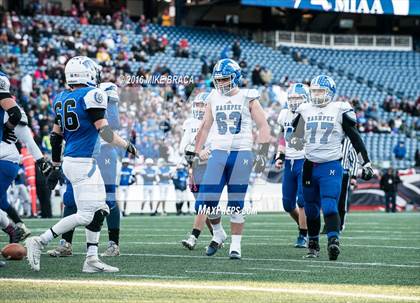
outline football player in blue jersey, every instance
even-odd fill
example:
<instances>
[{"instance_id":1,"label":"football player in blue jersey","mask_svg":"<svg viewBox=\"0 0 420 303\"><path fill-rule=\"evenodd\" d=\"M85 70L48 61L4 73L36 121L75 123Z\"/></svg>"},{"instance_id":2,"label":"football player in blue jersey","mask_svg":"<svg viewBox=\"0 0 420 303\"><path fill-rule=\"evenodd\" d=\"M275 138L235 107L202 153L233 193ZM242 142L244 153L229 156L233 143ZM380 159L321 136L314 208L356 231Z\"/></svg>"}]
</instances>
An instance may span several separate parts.
<instances>
[{"instance_id":1,"label":"football player in blue jersey","mask_svg":"<svg viewBox=\"0 0 420 303\"><path fill-rule=\"evenodd\" d=\"M243 207L251 172L253 167L257 173L264 171L268 155L270 137L270 129L264 112L258 100L260 95L257 90L239 88L242 75L239 65L231 59L222 59L215 65L212 76L215 88L211 92L207 98L207 105L202 124L196 136L195 152L201 159L205 158L202 152L212 125L216 125L217 129L212 133L211 149L206 170L200 188L196 204L196 211L206 213L212 224L214 234L206 252L208 256L214 255L227 237L221 223L222 210L218 207L220 197L224 187L227 186L228 198L228 208L225 212L230 215L232 237L229 252L230 259L241 259L241 239L245 221ZM253 122L257 124L259 149L255 159L252 151L253 141L252 126Z\"/></svg>"},{"instance_id":2,"label":"football player in blue jersey","mask_svg":"<svg viewBox=\"0 0 420 303\"><path fill-rule=\"evenodd\" d=\"M120 213L116 199L117 164L118 160L117 148L113 145L101 139L101 144L99 153L95 157L100 171L105 184L106 194L106 202L110 210L110 214L106 217L108 229L109 242L106 250L100 256L116 256L120 255L119 246L120 218ZM117 87L114 83L104 82L99 85L99 88L106 92L108 99L108 103L106 112L106 116L110 127L114 130L118 130L120 126L118 105L119 99ZM54 249L47 252L50 256L58 257L71 255L71 245L74 229L63 234L59 245ZM64 202L65 207L63 212L63 216L68 216L77 212L77 208L74 199L66 199ZM73 192L71 184L68 181L67 190L65 196L71 196Z\"/></svg>"},{"instance_id":3,"label":"football player in blue jersey","mask_svg":"<svg viewBox=\"0 0 420 303\"><path fill-rule=\"evenodd\" d=\"M98 259L98 244L101 227L106 216L109 212L109 208L106 203L106 194L104 182L94 157L99 152L100 138L107 142L125 149L136 157L137 151L134 145L124 140L111 129L105 116L108 102L108 97L104 91L96 87L100 81L100 74L96 62L84 56L77 56L68 61L65 68L66 83L70 88L58 94L53 102L53 106L56 116L50 138L52 149L52 159L54 168L49 177L56 179L60 177L61 163L63 172L72 185L77 209L75 214L63 218L40 236L27 239L26 244L28 261L32 269L36 271L40 271L40 259L42 250L52 239L80 225L86 226L87 254L82 271L87 273L98 272L118 272L118 268L107 265ZM62 164L62 148L63 142L65 140L64 155Z\"/></svg>"},{"instance_id":4,"label":"football player in blue jersey","mask_svg":"<svg viewBox=\"0 0 420 303\"><path fill-rule=\"evenodd\" d=\"M180 145L180 150L185 156L187 162L190 166L192 171L190 175L190 189L194 196L195 200L197 199L201 182L207 166L207 159L201 160L195 157L194 148L195 138L203 119L206 105L206 100L208 96L208 93L201 92L195 96L192 103L192 116L184 121L183 126L183 136ZM204 227L205 221L212 235L213 235L212 227L210 222L206 215L204 214L197 213L193 224L193 228L188 238L181 241L182 245L190 250L194 250L198 239ZM206 141L205 148L202 150L203 158L208 158L211 150L210 146L211 138L210 134Z\"/></svg>"},{"instance_id":5,"label":"football player in blue jersey","mask_svg":"<svg viewBox=\"0 0 420 303\"><path fill-rule=\"evenodd\" d=\"M122 213L124 217L125 216L127 215L127 206L128 192L129 186L135 183L136 183L136 177L134 173L133 172L133 168L129 165L130 163L128 158L123 158L122 161L122 165L121 170L119 176L119 200L123 202L123 209Z\"/></svg>"},{"instance_id":6,"label":"football player in blue jersey","mask_svg":"<svg viewBox=\"0 0 420 303\"><path fill-rule=\"evenodd\" d=\"M48 175L51 170L51 164L45 160L34 140L27 125L27 118L24 112L17 105L10 93L10 83L6 74L0 72L0 166L0 209L4 211L17 226L20 236L17 238L15 234L11 234L11 229L5 231L9 234L11 241L16 242L29 236L31 232L25 225L15 209L9 204L6 191L18 174L21 157L14 143L18 139L27 146L30 153L34 156L37 165L43 174Z\"/></svg>"},{"instance_id":7,"label":"football player in blue jersey","mask_svg":"<svg viewBox=\"0 0 420 303\"><path fill-rule=\"evenodd\" d=\"M302 175L301 175L304 159L304 151L293 149L285 140L285 144L279 144L275 165L278 169L284 166L282 185L283 206L284 210L288 213L298 225L299 233L295 245L298 248L306 248L307 244L307 229L306 218L304 210L304 202L302 190ZM281 130L280 135L281 143L284 143L284 134L288 133L288 129L291 128L293 120L296 116L295 111L302 103L309 102L309 92L308 87L300 83L294 83L289 89L287 93L287 108L282 110L279 115L278 120Z\"/></svg>"},{"instance_id":8,"label":"football player in blue jersey","mask_svg":"<svg viewBox=\"0 0 420 303\"><path fill-rule=\"evenodd\" d=\"M154 163L152 158L147 158L145 161L145 167L140 170L140 174L143 179L143 200L141 204L141 211L143 214L144 207L147 202L149 202L150 212L151 215L153 215L154 188L154 186L153 186L157 180L157 172L155 168L153 166Z\"/></svg>"},{"instance_id":9,"label":"football player in blue jersey","mask_svg":"<svg viewBox=\"0 0 420 303\"><path fill-rule=\"evenodd\" d=\"M302 142L304 141L305 158L302 175L304 205L307 221L309 242L307 258L315 258L319 256L320 210L322 210L327 231L328 242L327 249L330 260L337 260L340 251L339 244L340 220L337 207L341 190L342 174L341 157L342 159L341 145L344 135L348 136L359 157L363 161L362 178L368 180L372 178L374 174L365 146L356 127L356 115L348 102L333 102L336 92L336 86L334 81L330 76L320 75L312 80L310 86L310 103L303 103L296 110L297 115L292 124L293 130L292 135L286 137L291 147L299 150L303 148Z\"/></svg>"},{"instance_id":10,"label":"football player in blue jersey","mask_svg":"<svg viewBox=\"0 0 420 303\"><path fill-rule=\"evenodd\" d=\"M168 200L168 192L169 192L171 176L170 177L171 171L170 166L166 164L164 158L159 158L157 164L158 168L159 190L159 200L156 206L155 210L154 215L157 215L159 206L162 205L162 215L166 215L166 209L165 211L166 202L167 198Z\"/></svg>"}]
</instances>

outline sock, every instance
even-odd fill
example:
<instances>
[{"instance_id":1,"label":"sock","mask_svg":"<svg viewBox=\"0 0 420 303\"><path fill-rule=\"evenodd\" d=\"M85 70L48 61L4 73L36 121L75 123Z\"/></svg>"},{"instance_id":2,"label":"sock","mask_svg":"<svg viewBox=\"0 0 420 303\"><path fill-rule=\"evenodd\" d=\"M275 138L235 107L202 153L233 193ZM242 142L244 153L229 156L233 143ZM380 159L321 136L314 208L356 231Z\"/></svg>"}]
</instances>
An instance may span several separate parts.
<instances>
[{"instance_id":1,"label":"sock","mask_svg":"<svg viewBox=\"0 0 420 303\"><path fill-rule=\"evenodd\" d=\"M307 229L303 229L299 228L299 234L304 237L307 237L308 231Z\"/></svg>"},{"instance_id":2,"label":"sock","mask_svg":"<svg viewBox=\"0 0 420 303\"><path fill-rule=\"evenodd\" d=\"M308 233L309 239L319 239L319 235L320 231L321 221L320 216L316 217L318 218L312 219L307 218Z\"/></svg>"},{"instance_id":3,"label":"sock","mask_svg":"<svg viewBox=\"0 0 420 303\"><path fill-rule=\"evenodd\" d=\"M236 251L240 253L241 249L241 241L242 235L233 235L232 234L231 239L230 251Z\"/></svg>"},{"instance_id":4,"label":"sock","mask_svg":"<svg viewBox=\"0 0 420 303\"><path fill-rule=\"evenodd\" d=\"M119 245L119 235L120 229L108 229L108 231L109 241L113 241L115 244Z\"/></svg>"},{"instance_id":5,"label":"sock","mask_svg":"<svg viewBox=\"0 0 420 303\"><path fill-rule=\"evenodd\" d=\"M199 236L200 236L201 232L200 230L194 228L191 233L197 240Z\"/></svg>"},{"instance_id":6,"label":"sock","mask_svg":"<svg viewBox=\"0 0 420 303\"><path fill-rule=\"evenodd\" d=\"M5 211L9 217L15 224L19 223L23 223L23 222L20 218L15 209L11 206L5 210Z\"/></svg>"},{"instance_id":7,"label":"sock","mask_svg":"<svg viewBox=\"0 0 420 303\"><path fill-rule=\"evenodd\" d=\"M95 232L88 229L85 229L86 236L87 250L87 257L92 256L97 256L98 254L98 245L100 236L100 232Z\"/></svg>"},{"instance_id":8,"label":"sock","mask_svg":"<svg viewBox=\"0 0 420 303\"><path fill-rule=\"evenodd\" d=\"M51 228L46 231L40 236L42 244L46 245L53 239L58 236L53 230L53 228Z\"/></svg>"},{"instance_id":9,"label":"sock","mask_svg":"<svg viewBox=\"0 0 420 303\"><path fill-rule=\"evenodd\" d=\"M6 214L4 212L0 212L0 228L6 228L10 225L10 221Z\"/></svg>"},{"instance_id":10,"label":"sock","mask_svg":"<svg viewBox=\"0 0 420 303\"><path fill-rule=\"evenodd\" d=\"M221 223L213 224L212 222L213 232L215 234L222 231L223 229Z\"/></svg>"},{"instance_id":11,"label":"sock","mask_svg":"<svg viewBox=\"0 0 420 303\"><path fill-rule=\"evenodd\" d=\"M339 237L340 223L340 218L338 214L339 213L334 213L327 216L324 216L325 226L326 224L327 236L329 240L331 237L335 237L337 238Z\"/></svg>"},{"instance_id":12,"label":"sock","mask_svg":"<svg viewBox=\"0 0 420 303\"><path fill-rule=\"evenodd\" d=\"M92 256L97 256L98 254L98 243L87 243L87 257Z\"/></svg>"},{"instance_id":13,"label":"sock","mask_svg":"<svg viewBox=\"0 0 420 303\"><path fill-rule=\"evenodd\" d=\"M72 242L73 235L74 233L74 229L71 230L67 232L62 234L62 239L63 239L67 242L71 244Z\"/></svg>"}]
</instances>

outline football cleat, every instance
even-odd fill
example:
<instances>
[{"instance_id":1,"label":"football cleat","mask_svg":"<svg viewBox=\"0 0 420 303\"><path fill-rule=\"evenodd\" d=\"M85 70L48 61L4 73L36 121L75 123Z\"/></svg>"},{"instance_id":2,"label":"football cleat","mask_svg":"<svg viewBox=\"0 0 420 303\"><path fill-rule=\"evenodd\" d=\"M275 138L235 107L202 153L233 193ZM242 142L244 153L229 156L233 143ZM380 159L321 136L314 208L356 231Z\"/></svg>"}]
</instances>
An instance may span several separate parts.
<instances>
[{"instance_id":1,"label":"football cleat","mask_svg":"<svg viewBox=\"0 0 420 303\"><path fill-rule=\"evenodd\" d=\"M43 244L41 242L41 238L39 237L31 237L26 240L25 245L25 246L27 250L27 258L29 263L31 267L34 271L39 271L40 269L40 261L41 253L44 248Z\"/></svg>"},{"instance_id":2,"label":"football cleat","mask_svg":"<svg viewBox=\"0 0 420 303\"><path fill-rule=\"evenodd\" d=\"M100 260L97 256L87 256L85 260L83 267L82 272L86 273L107 272L119 272L119 268L111 266L106 264Z\"/></svg>"},{"instance_id":3,"label":"football cleat","mask_svg":"<svg viewBox=\"0 0 420 303\"><path fill-rule=\"evenodd\" d=\"M113 241L109 241L109 243L107 249L100 255L103 257L108 257L119 256L120 254L119 246Z\"/></svg>"},{"instance_id":4,"label":"football cleat","mask_svg":"<svg viewBox=\"0 0 420 303\"><path fill-rule=\"evenodd\" d=\"M17 226L13 226L12 224L9 224L3 231L9 235L9 243L17 243L21 241L23 236L24 232L21 228Z\"/></svg>"},{"instance_id":5,"label":"football cleat","mask_svg":"<svg viewBox=\"0 0 420 303\"><path fill-rule=\"evenodd\" d=\"M27 238L31 235L31 231L28 229L24 223L20 222L21 223L17 223L16 226L20 228L23 232L22 236L20 240L21 241L25 240Z\"/></svg>"},{"instance_id":6,"label":"football cleat","mask_svg":"<svg viewBox=\"0 0 420 303\"><path fill-rule=\"evenodd\" d=\"M226 233L223 229L222 232L219 232L214 235L213 236L212 240L206 250L206 254L207 256L211 256L215 254L219 248L223 247L223 244L227 237Z\"/></svg>"},{"instance_id":7,"label":"football cleat","mask_svg":"<svg viewBox=\"0 0 420 303\"><path fill-rule=\"evenodd\" d=\"M197 238L193 235L191 235L186 239L182 240L181 242L184 247L190 250L193 250L195 247L197 242Z\"/></svg>"},{"instance_id":8,"label":"football cleat","mask_svg":"<svg viewBox=\"0 0 420 303\"><path fill-rule=\"evenodd\" d=\"M72 256L72 244L63 239L61 239L59 244L55 249L47 251L47 254L51 256L52 257L65 257Z\"/></svg>"},{"instance_id":9,"label":"football cleat","mask_svg":"<svg viewBox=\"0 0 420 303\"><path fill-rule=\"evenodd\" d=\"M308 247L308 254L304 257L307 258L315 258L319 257L319 250L320 252L319 241L309 240Z\"/></svg>"},{"instance_id":10,"label":"football cleat","mask_svg":"<svg viewBox=\"0 0 420 303\"><path fill-rule=\"evenodd\" d=\"M241 253L237 251L230 251L229 254L229 258L232 259L237 259L237 260L241 259Z\"/></svg>"},{"instance_id":11,"label":"football cleat","mask_svg":"<svg viewBox=\"0 0 420 303\"><path fill-rule=\"evenodd\" d=\"M339 240L335 237L330 237L332 238L328 239L328 244L327 251L328 249L329 260L333 261L337 260L339 253L340 255Z\"/></svg>"},{"instance_id":12,"label":"football cleat","mask_svg":"<svg viewBox=\"0 0 420 303\"><path fill-rule=\"evenodd\" d=\"M301 235L300 234L297 238L295 245L295 248L307 248L307 238Z\"/></svg>"}]
</instances>

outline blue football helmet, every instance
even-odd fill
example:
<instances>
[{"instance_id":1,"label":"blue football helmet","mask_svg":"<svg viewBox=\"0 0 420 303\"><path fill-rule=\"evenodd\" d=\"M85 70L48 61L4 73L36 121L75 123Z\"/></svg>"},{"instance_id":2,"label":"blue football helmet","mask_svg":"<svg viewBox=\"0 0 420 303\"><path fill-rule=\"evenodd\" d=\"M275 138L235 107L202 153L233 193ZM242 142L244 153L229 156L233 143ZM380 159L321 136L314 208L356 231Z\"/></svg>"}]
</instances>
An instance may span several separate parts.
<instances>
[{"instance_id":1,"label":"blue football helmet","mask_svg":"<svg viewBox=\"0 0 420 303\"><path fill-rule=\"evenodd\" d=\"M224 95L228 95L232 90L240 85L240 81L242 76L240 67L237 62L231 59L223 59L218 61L214 67L212 76L214 85L219 92Z\"/></svg>"},{"instance_id":2,"label":"blue football helmet","mask_svg":"<svg viewBox=\"0 0 420 303\"><path fill-rule=\"evenodd\" d=\"M316 106L322 107L333 101L334 97L336 93L336 85L334 81L331 77L324 75L320 75L312 79L310 86L310 99L312 103Z\"/></svg>"},{"instance_id":3,"label":"blue football helmet","mask_svg":"<svg viewBox=\"0 0 420 303\"><path fill-rule=\"evenodd\" d=\"M292 111L293 112L297 111L296 110L300 105L301 104L309 101L309 88L305 85L301 83L294 83L294 84L290 86L287 92L287 103L288 109Z\"/></svg>"},{"instance_id":4,"label":"blue football helmet","mask_svg":"<svg viewBox=\"0 0 420 303\"><path fill-rule=\"evenodd\" d=\"M201 92L194 97L192 104L192 113L194 118L197 119L202 120L204 116L206 106L207 102L207 98L209 94L210 93L202 92Z\"/></svg>"}]
</instances>

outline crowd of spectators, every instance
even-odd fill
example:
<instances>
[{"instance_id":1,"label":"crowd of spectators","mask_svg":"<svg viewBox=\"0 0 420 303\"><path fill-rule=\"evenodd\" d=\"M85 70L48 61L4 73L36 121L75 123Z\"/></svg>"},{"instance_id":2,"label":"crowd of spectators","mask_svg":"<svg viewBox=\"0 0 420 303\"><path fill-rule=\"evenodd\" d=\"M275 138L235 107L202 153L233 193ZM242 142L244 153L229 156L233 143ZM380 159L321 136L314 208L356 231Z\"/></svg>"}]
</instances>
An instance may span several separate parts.
<instances>
[{"instance_id":1,"label":"crowd of spectators","mask_svg":"<svg viewBox=\"0 0 420 303\"><path fill-rule=\"evenodd\" d=\"M121 104L122 134L134 142L144 157L163 158L169 161L176 162L179 156L177 147L182 136L182 123L190 113L188 98L196 93L211 88L211 72L218 58L201 58L202 62L201 75L194 78L194 83L171 85L155 85L128 83L124 79L124 75L135 75L145 79L154 75L170 75L171 71L166 65L158 65L152 71L141 64L139 70L133 70L131 62L146 62L157 53L164 52L168 46L173 46L176 56L185 57L191 56L191 46L188 40L170 41L166 35L159 36L149 32L149 22L143 16L135 23L128 18L127 11L123 8L112 15L102 16L99 12L91 13L86 11L84 1L79 1L77 5L73 5L67 15L79 18L80 24L110 25L117 29L129 29L140 35L138 41L130 41L124 33L112 34L105 33L98 37L88 37L79 30L71 31L42 17L24 18L15 14L6 12L1 16L0 49L9 49L0 56L0 69L8 74L15 94L30 118L30 123L37 141L45 153L50 153L49 134L53 116L51 103L57 91L64 87L64 66L68 59L75 55L85 55L96 59L102 67L102 81L115 81L121 88ZM414 102L404 101L400 102L388 97L382 105L384 110L398 113L386 122L381 117L379 105L354 98L340 97L340 101L349 101L356 110L360 132L405 133L409 136L414 136L416 131L420 130L420 123L417 117L409 126L402 114L419 115L420 101ZM258 88L261 94L261 103L265 108L275 136L276 134L276 122L278 113L285 105L287 87L292 81L287 75L277 82L273 82L273 76L269 68L257 64L249 74L246 58L242 57L240 42L236 41L222 50L221 57L232 57L238 60L244 75L244 85ZM33 53L37 59L35 72L22 74L16 54ZM38 1L32 1L28 10L31 14L46 13L54 15L62 14L60 7L56 4L41 5Z\"/></svg>"}]
</instances>

